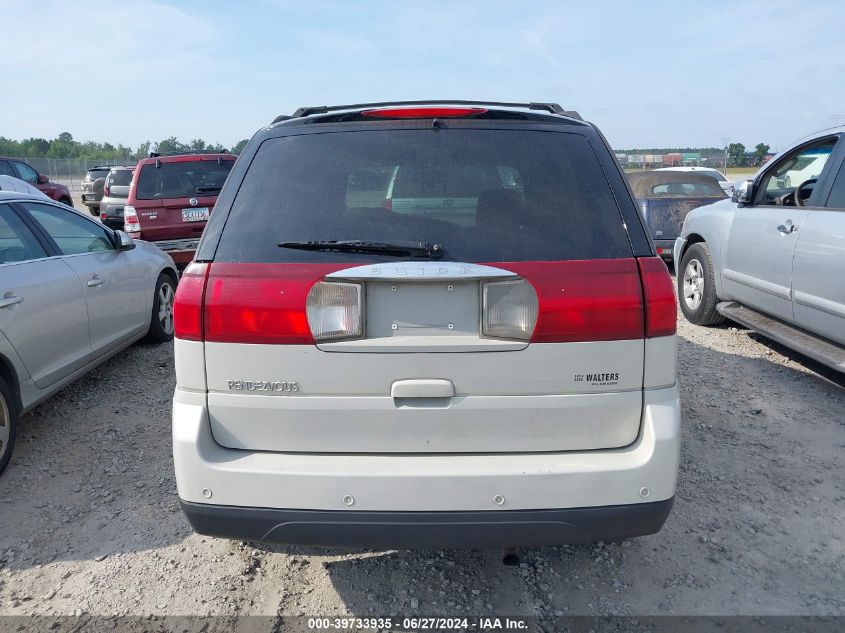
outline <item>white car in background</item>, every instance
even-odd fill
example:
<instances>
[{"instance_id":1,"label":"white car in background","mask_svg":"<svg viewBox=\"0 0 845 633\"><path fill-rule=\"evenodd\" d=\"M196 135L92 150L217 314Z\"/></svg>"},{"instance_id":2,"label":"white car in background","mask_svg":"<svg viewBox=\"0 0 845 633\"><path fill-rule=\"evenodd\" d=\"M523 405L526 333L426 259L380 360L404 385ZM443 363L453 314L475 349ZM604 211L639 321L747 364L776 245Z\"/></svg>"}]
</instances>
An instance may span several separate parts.
<instances>
[{"instance_id":1,"label":"white car in background","mask_svg":"<svg viewBox=\"0 0 845 633\"><path fill-rule=\"evenodd\" d=\"M668 171L693 172L710 176L717 180L720 186L729 196L733 194L735 188L734 183L729 180L725 174L713 168L693 166L682 166L680 167L670 167L657 169L653 171Z\"/></svg>"},{"instance_id":2,"label":"white car in background","mask_svg":"<svg viewBox=\"0 0 845 633\"><path fill-rule=\"evenodd\" d=\"M0 174L0 191L23 193L29 194L50 200L48 196L35 187L24 181L14 177Z\"/></svg>"}]
</instances>

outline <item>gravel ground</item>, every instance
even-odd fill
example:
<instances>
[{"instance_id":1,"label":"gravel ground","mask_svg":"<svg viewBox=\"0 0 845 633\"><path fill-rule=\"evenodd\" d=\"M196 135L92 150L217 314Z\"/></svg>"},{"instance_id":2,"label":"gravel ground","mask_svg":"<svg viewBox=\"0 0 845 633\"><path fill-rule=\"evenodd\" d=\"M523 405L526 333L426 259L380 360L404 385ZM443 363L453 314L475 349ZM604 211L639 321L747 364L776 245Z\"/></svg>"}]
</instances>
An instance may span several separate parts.
<instances>
[{"instance_id":1,"label":"gravel ground","mask_svg":"<svg viewBox=\"0 0 845 633\"><path fill-rule=\"evenodd\" d=\"M845 492L842 467L845 444L845 390L756 336L734 327L701 328L679 321L684 430L680 476L674 510L660 534L621 543L525 550L520 567L504 567L494 551L341 552L278 547L205 538L192 533L178 508L170 451L170 399L174 384L172 345L134 346L23 418L14 460L0 482L0 614L205 615L281 614L586 615L746 614L845 615Z\"/></svg>"}]
</instances>

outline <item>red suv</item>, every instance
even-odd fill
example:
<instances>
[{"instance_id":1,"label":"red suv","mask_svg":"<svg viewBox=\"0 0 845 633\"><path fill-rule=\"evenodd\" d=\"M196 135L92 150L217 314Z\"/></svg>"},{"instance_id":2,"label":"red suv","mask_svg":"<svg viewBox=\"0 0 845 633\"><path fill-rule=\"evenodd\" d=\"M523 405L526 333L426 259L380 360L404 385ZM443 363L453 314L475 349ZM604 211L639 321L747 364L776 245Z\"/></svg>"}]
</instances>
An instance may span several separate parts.
<instances>
[{"instance_id":1,"label":"red suv","mask_svg":"<svg viewBox=\"0 0 845 633\"><path fill-rule=\"evenodd\" d=\"M14 177L24 181L35 187L52 199L65 204L69 206L73 206L72 198L68 187L62 184L51 182L47 176L38 172L28 164L20 160L12 158L0 157L0 175L6 175Z\"/></svg>"},{"instance_id":2,"label":"red suv","mask_svg":"<svg viewBox=\"0 0 845 633\"><path fill-rule=\"evenodd\" d=\"M182 267L192 260L198 243L221 189L237 157L227 153L192 153L188 154L151 154L149 158L141 160L137 165L124 208L124 230L135 238L151 242L170 255L178 266Z\"/></svg>"}]
</instances>

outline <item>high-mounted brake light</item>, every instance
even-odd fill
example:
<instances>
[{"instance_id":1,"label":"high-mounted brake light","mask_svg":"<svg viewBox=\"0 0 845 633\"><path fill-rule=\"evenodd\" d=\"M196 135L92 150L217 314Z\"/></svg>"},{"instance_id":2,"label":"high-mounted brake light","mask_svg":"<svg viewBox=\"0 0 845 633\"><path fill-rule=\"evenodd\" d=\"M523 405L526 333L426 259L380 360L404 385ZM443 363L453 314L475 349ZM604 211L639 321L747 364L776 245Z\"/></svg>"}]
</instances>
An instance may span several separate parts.
<instances>
[{"instance_id":1,"label":"high-mounted brake light","mask_svg":"<svg viewBox=\"0 0 845 633\"><path fill-rule=\"evenodd\" d=\"M361 112L362 116L385 118L401 118L416 119L439 118L451 118L472 116L487 113L487 108L469 107L411 107L407 108L385 108L366 110Z\"/></svg>"}]
</instances>

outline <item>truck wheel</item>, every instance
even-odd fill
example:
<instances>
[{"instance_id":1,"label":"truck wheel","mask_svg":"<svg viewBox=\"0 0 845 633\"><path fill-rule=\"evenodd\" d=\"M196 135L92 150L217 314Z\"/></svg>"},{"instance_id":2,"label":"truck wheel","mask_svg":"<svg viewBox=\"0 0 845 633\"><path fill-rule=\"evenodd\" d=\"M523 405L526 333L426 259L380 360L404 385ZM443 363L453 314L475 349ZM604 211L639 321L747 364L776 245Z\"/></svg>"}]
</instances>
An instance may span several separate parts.
<instances>
[{"instance_id":1,"label":"truck wheel","mask_svg":"<svg viewBox=\"0 0 845 633\"><path fill-rule=\"evenodd\" d=\"M725 320L716 309L717 300L714 279L714 270L709 246L704 242L699 242L689 247L676 270L677 288L680 307L687 320L694 324L708 326L717 324Z\"/></svg>"},{"instance_id":2,"label":"truck wheel","mask_svg":"<svg viewBox=\"0 0 845 633\"><path fill-rule=\"evenodd\" d=\"M143 341L149 343L162 343L172 340L174 332L173 311L173 303L175 295L176 284L171 276L164 272L159 275L155 288L150 327Z\"/></svg>"},{"instance_id":3,"label":"truck wheel","mask_svg":"<svg viewBox=\"0 0 845 633\"><path fill-rule=\"evenodd\" d=\"M59 198L59 202L66 205L70 207L73 207L73 203L71 199L64 197L60 199Z\"/></svg>"},{"instance_id":4,"label":"truck wheel","mask_svg":"<svg viewBox=\"0 0 845 633\"><path fill-rule=\"evenodd\" d=\"M10 388L6 384L4 380L0 377L0 472L1 474L10 461L15 441L17 424L17 418L16 403L12 396Z\"/></svg>"}]
</instances>

